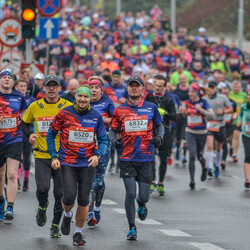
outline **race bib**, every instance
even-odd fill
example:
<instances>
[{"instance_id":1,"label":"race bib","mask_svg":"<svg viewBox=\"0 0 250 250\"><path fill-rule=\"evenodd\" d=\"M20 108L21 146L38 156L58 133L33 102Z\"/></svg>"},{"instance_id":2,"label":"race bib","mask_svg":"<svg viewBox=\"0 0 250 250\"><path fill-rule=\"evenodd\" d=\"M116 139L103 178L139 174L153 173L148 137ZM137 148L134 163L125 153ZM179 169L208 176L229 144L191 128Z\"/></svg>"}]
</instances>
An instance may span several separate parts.
<instances>
[{"instance_id":1,"label":"race bib","mask_svg":"<svg viewBox=\"0 0 250 250\"><path fill-rule=\"evenodd\" d=\"M239 59L238 61L238 59L230 59L230 63L231 65L238 64Z\"/></svg>"},{"instance_id":2,"label":"race bib","mask_svg":"<svg viewBox=\"0 0 250 250\"><path fill-rule=\"evenodd\" d=\"M148 116L144 115L146 116L141 116L125 117L124 121L125 127L125 132L130 135L137 136L137 135L142 136L140 135L145 135L147 134L148 122Z\"/></svg>"},{"instance_id":3,"label":"race bib","mask_svg":"<svg viewBox=\"0 0 250 250\"><path fill-rule=\"evenodd\" d=\"M0 122L0 132L13 132L17 131L17 118L15 114L11 114L13 115L3 115L3 120L1 124Z\"/></svg>"},{"instance_id":4,"label":"race bib","mask_svg":"<svg viewBox=\"0 0 250 250\"><path fill-rule=\"evenodd\" d=\"M46 117L38 117L37 121L38 131L41 136L46 137L48 131L51 123L54 118L54 116L50 116Z\"/></svg>"},{"instance_id":5,"label":"race bib","mask_svg":"<svg viewBox=\"0 0 250 250\"><path fill-rule=\"evenodd\" d=\"M203 124L202 121L202 116L188 116L187 119L188 126L199 126Z\"/></svg>"},{"instance_id":6,"label":"race bib","mask_svg":"<svg viewBox=\"0 0 250 250\"><path fill-rule=\"evenodd\" d=\"M250 122L246 122L245 130L246 134L250 134Z\"/></svg>"},{"instance_id":7,"label":"race bib","mask_svg":"<svg viewBox=\"0 0 250 250\"><path fill-rule=\"evenodd\" d=\"M226 123L230 123L232 119L232 114L224 114L224 122Z\"/></svg>"},{"instance_id":8,"label":"race bib","mask_svg":"<svg viewBox=\"0 0 250 250\"><path fill-rule=\"evenodd\" d=\"M207 129L208 131L219 132L220 130L220 122L218 121L208 121L207 124Z\"/></svg>"},{"instance_id":9,"label":"race bib","mask_svg":"<svg viewBox=\"0 0 250 250\"><path fill-rule=\"evenodd\" d=\"M69 133L69 137L68 142L69 140L69 145L79 147L83 147L88 145L94 141L94 128L80 128L75 126L71 126L70 129Z\"/></svg>"}]
</instances>

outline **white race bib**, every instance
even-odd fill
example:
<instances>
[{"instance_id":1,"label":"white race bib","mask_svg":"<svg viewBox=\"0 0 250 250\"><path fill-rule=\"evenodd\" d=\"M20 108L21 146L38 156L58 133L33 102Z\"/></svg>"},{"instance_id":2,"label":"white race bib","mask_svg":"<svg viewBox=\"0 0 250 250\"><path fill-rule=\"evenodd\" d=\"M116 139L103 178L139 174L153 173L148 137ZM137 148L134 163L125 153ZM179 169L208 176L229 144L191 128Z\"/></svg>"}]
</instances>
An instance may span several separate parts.
<instances>
[{"instance_id":1,"label":"white race bib","mask_svg":"<svg viewBox=\"0 0 250 250\"><path fill-rule=\"evenodd\" d=\"M124 119L125 131L125 132L130 134L131 135L145 135L147 134L148 122L148 116L144 115L146 116L139 116L127 117Z\"/></svg>"},{"instance_id":2,"label":"white race bib","mask_svg":"<svg viewBox=\"0 0 250 250\"><path fill-rule=\"evenodd\" d=\"M188 115L187 120L188 125L194 126L195 125L202 125L202 116L189 116Z\"/></svg>"},{"instance_id":3,"label":"white race bib","mask_svg":"<svg viewBox=\"0 0 250 250\"><path fill-rule=\"evenodd\" d=\"M12 132L17 131L17 120L16 115L12 114L14 115L3 115L3 120L1 124L0 122L0 132Z\"/></svg>"},{"instance_id":4,"label":"white race bib","mask_svg":"<svg viewBox=\"0 0 250 250\"><path fill-rule=\"evenodd\" d=\"M231 122L232 118L232 114L224 114L224 122L228 123Z\"/></svg>"},{"instance_id":5,"label":"white race bib","mask_svg":"<svg viewBox=\"0 0 250 250\"><path fill-rule=\"evenodd\" d=\"M69 135L68 142L69 140L69 145L73 146L82 147L86 144L88 144L93 143L94 139L94 128L81 128L73 126L74 127L70 127Z\"/></svg>"},{"instance_id":6,"label":"white race bib","mask_svg":"<svg viewBox=\"0 0 250 250\"><path fill-rule=\"evenodd\" d=\"M208 121L207 123L207 127L208 131L210 131L219 132L220 130L220 122L218 121Z\"/></svg>"},{"instance_id":7,"label":"white race bib","mask_svg":"<svg viewBox=\"0 0 250 250\"><path fill-rule=\"evenodd\" d=\"M38 117L37 122L38 131L40 135L45 137L46 136L49 129L51 123L54 118L54 116L49 116L47 117Z\"/></svg>"},{"instance_id":8,"label":"white race bib","mask_svg":"<svg viewBox=\"0 0 250 250\"><path fill-rule=\"evenodd\" d=\"M245 126L245 130L246 134L250 134L250 122L247 122Z\"/></svg>"}]
</instances>

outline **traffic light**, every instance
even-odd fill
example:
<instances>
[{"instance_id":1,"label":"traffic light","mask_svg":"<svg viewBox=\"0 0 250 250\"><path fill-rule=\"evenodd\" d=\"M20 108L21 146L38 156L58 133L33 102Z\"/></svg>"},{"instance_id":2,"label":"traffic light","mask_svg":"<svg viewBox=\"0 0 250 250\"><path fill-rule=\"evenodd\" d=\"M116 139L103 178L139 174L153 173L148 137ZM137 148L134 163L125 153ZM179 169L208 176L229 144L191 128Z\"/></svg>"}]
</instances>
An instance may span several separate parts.
<instances>
[{"instance_id":1,"label":"traffic light","mask_svg":"<svg viewBox=\"0 0 250 250\"><path fill-rule=\"evenodd\" d=\"M29 38L27 39L33 38L35 37L36 19L36 0L22 0L22 37L25 38Z\"/></svg>"}]
</instances>

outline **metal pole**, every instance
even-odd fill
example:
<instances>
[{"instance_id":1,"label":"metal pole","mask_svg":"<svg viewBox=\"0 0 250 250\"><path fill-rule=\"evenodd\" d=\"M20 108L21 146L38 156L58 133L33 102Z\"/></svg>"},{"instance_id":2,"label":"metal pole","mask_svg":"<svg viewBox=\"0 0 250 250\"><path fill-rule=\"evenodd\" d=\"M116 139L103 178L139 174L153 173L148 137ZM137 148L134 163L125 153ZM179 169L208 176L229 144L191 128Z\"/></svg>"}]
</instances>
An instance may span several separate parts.
<instances>
[{"instance_id":1,"label":"metal pole","mask_svg":"<svg viewBox=\"0 0 250 250\"><path fill-rule=\"evenodd\" d=\"M172 33L176 33L176 0L171 0L171 27Z\"/></svg>"},{"instance_id":2,"label":"metal pole","mask_svg":"<svg viewBox=\"0 0 250 250\"><path fill-rule=\"evenodd\" d=\"M119 16L121 12L121 0L116 0L116 16Z\"/></svg>"},{"instance_id":3,"label":"metal pole","mask_svg":"<svg viewBox=\"0 0 250 250\"><path fill-rule=\"evenodd\" d=\"M240 0L239 2L238 19L238 46L241 51L242 49L243 34L244 24L244 0Z\"/></svg>"},{"instance_id":4,"label":"metal pole","mask_svg":"<svg viewBox=\"0 0 250 250\"><path fill-rule=\"evenodd\" d=\"M25 46L26 50L24 51L26 51L25 55L25 59L26 63L31 63L32 53L31 48L30 39L27 39L26 37L25 42Z\"/></svg>"}]
</instances>

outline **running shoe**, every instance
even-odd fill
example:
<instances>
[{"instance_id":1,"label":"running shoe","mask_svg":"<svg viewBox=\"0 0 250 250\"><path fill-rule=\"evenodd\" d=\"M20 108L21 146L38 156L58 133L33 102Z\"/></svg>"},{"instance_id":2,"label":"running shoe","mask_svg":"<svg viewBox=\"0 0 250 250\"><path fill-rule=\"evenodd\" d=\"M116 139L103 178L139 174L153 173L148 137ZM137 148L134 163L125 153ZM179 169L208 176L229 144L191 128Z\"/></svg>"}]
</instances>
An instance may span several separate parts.
<instances>
[{"instance_id":1,"label":"running shoe","mask_svg":"<svg viewBox=\"0 0 250 250\"><path fill-rule=\"evenodd\" d=\"M164 196L165 194L164 185L162 184L158 184L157 189L159 196Z\"/></svg>"},{"instance_id":2,"label":"running shoe","mask_svg":"<svg viewBox=\"0 0 250 250\"><path fill-rule=\"evenodd\" d=\"M229 154L231 158L233 155L233 147L230 147Z\"/></svg>"},{"instance_id":3,"label":"running shoe","mask_svg":"<svg viewBox=\"0 0 250 250\"><path fill-rule=\"evenodd\" d=\"M47 208L48 207L44 207L44 208L40 206L39 205L36 215L36 221L37 225L42 227L43 226L46 224L47 218L46 212Z\"/></svg>"},{"instance_id":4,"label":"running shoe","mask_svg":"<svg viewBox=\"0 0 250 250\"><path fill-rule=\"evenodd\" d=\"M23 184L23 189L22 187L23 191L28 191L29 189L29 179L27 178L25 178Z\"/></svg>"},{"instance_id":5,"label":"running shoe","mask_svg":"<svg viewBox=\"0 0 250 250\"><path fill-rule=\"evenodd\" d=\"M183 164L186 164L187 162L186 158L187 157L183 156L182 161Z\"/></svg>"},{"instance_id":6,"label":"running shoe","mask_svg":"<svg viewBox=\"0 0 250 250\"><path fill-rule=\"evenodd\" d=\"M246 180L244 186L245 184L245 188L248 188L246 189L250 188L250 184L249 180Z\"/></svg>"},{"instance_id":7,"label":"running shoe","mask_svg":"<svg viewBox=\"0 0 250 250\"><path fill-rule=\"evenodd\" d=\"M110 172L112 172L113 166L114 168L114 163L112 162L111 161L110 166L108 170Z\"/></svg>"},{"instance_id":8,"label":"running shoe","mask_svg":"<svg viewBox=\"0 0 250 250\"><path fill-rule=\"evenodd\" d=\"M191 181L189 185L192 191L193 190L195 189L195 182L193 181Z\"/></svg>"},{"instance_id":9,"label":"running shoe","mask_svg":"<svg viewBox=\"0 0 250 250\"><path fill-rule=\"evenodd\" d=\"M18 192L21 192L21 186L19 178L18 181Z\"/></svg>"},{"instance_id":10,"label":"running shoe","mask_svg":"<svg viewBox=\"0 0 250 250\"><path fill-rule=\"evenodd\" d=\"M205 166L202 170L201 181L204 182L205 181L207 177L208 170Z\"/></svg>"},{"instance_id":11,"label":"running shoe","mask_svg":"<svg viewBox=\"0 0 250 250\"><path fill-rule=\"evenodd\" d=\"M215 167L214 174L216 178L219 176L220 172L219 166L214 165L216 166Z\"/></svg>"},{"instance_id":12,"label":"running shoe","mask_svg":"<svg viewBox=\"0 0 250 250\"><path fill-rule=\"evenodd\" d=\"M14 219L14 215L13 208L9 207L7 207L7 209L4 215L4 219L8 221L12 221Z\"/></svg>"},{"instance_id":13,"label":"running shoe","mask_svg":"<svg viewBox=\"0 0 250 250\"><path fill-rule=\"evenodd\" d=\"M178 161L180 160L180 150L176 150L175 156L175 160Z\"/></svg>"},{"instance_id":14,"label":"running shoe","mask_svg":"<svg viewBox=\"0 0 250 250\"><path fill-rule=\"evenodd\" d=\"M82 246L86 244L86 241L84 239L85 237L79 232L78 232L74 234L73 237L73 245L76 246Z\"/></svg>"},{"instance_id":15,"label":"running shoe","mask_svg":"<svg viewBox=\"0 0 250 250\"><path fill-rule=\"evenodd\" d=\"M151 184L150 190L150 194L155 194L155 193L157 189L157 185L155 184Z\"/></svg>"},{"instance_id":16,"label":"running shoe","mask_svg":"<svg viewBox=\"0 0 250 250\"><path fill-rule=\"evenodd\" d=\"M137 239L137 232L136 227L132 227L128 232L127 236L127 240L136 241Z\"/></svg>"},{"instance_id":17,"label":"running shoe","mask_svg":"<svg viewBox=\"0 0 250 250\"><path fill-rule=\"evenodd\" d=\"M147 211L146 205L142 206L139 206L137 210L137 212L138 216L141 221L144 221L147 217L148 209Z\"/></svg>"},{"instance_id":18,"label":"running shoe","mask_svg":"<svg viewBox=\"0 0 250 250\"><path fill-rule=\"evenodd\" d=\"M63 235L69 235L70 231L71 220L73 215L73 213L71 213L71 217L68 217L64 215L63 218L63 220L61 226L61 231Z\"/></svg>"},{"instance_id":19,"label":"running shoe","mask_svg":"<svg viewBox=\"0 0 250 250\"><path fill-rule=\"evenodd\" d=\"M222 160L221 165L222 170L226 170L225 169L226 166L224 160L223 162Z\"/></svg>"},{"instance_id":20,"label":"running shoe","mask_svg":"<svg viewBox=\"0 0 250 250\"><path fill-rule=\"evenodd\" d=\"M99 211L94 210L94 215L96 220L96 224L98 224L100 222L101 216L101 210Z\"/></svg>"},{"instance_id":21,"label":"running shoe","mask_svg":"<svg viewBox=\"0 0 250 250\"><path fill-rule=\"evenodd\" d=\"M94 212L90 212L88 213L87 222L88 226L95 226L97 222L97 220L96 220Z\"/></svg>"},{"instance_id":22,"label":"running shoe","mask_svg":"<svg viewBox=\"0 0 250 250\"><path fill-rule=\"evenodd\" d=\"M59 230L59 225L57 224L52 224L50 228L50 237L53 238L60 238L61 237L60 228Z\"/></svg>"},{"instance_id":23,"label":"running shoe","mask_svg":"<svg viewBox=\"0 0 250 250\"><path fill-rule=\"evenodd\" d=\"M172 157L170 156L168 157L167 158L167 162L168 166L171 166L173 162Z\"/></svg>"},{"instance_id":24,"label":"running shoe","mask_svg":"<svg viewBox=\"0 0 250 250\"><path fill-rule=\"evenodd\" d=\"M4 200L1 204L0 202L0 222L4 220L4 216L5 212L4 209L5 211L5 198Z\"/></svg>"},{"instance_id":25,"label":"running shoe","mask_svg":"<svg viewBox=\"0 0 250 250\"><path fill-rule=\"evenodd\" d=\"M233 155L233 162L236 163L238 162L237 156L235 155Z\"/></svg>"},{"instance_id":26,"label":"running shoe","mask_svg":"<svg viewBox=\"0 0 250 250\"><path fill-rule=\"evenodd\" d=\"M214 175L212 169L209 169L207 175L210 177L214 177Z\"/></svg>"}]
</instances>

